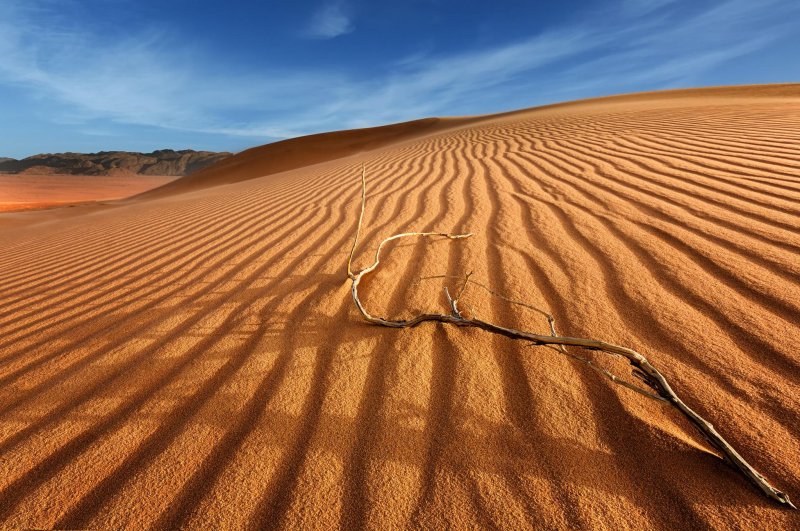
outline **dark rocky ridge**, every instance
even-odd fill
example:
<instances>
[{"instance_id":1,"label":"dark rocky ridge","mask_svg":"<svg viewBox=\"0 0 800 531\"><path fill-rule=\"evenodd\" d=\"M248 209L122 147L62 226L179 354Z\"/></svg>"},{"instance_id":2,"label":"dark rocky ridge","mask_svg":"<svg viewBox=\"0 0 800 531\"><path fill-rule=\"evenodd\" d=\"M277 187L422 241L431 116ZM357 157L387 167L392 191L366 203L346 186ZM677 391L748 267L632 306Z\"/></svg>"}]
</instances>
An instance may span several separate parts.
<instances>
[{"instance_id":1,"label":"dark rocky ridge","mask_svg":"<svg viewBox=\"0 0 800 531\"><path fill-rule=\"evenodd\" d=\"M232 153L185 150L178 151L166 149L147 153L112 151L86 154L74 153L40 154L20 160L8 158L0 158L0 173L40 173L86 175L106 175L124 173L148 175L181 176L197 171L232 155Z\"/></svg>"}]
</instances>

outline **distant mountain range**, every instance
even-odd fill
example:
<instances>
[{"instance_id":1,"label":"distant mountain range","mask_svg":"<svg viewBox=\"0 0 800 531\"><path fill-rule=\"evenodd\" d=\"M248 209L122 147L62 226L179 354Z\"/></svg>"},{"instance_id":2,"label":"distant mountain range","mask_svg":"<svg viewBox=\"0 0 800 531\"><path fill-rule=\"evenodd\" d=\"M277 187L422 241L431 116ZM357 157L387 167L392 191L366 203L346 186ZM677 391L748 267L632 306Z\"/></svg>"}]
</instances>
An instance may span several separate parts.
<instances>
[{"instance_id":1,"label":"distant mountain range","mask_svg":"<svg viewBox=\"0 0 800 531\"><path fill-rule=\"evenodd\" d=\"M0 173L13 174L61 174L84 175L109 175L132 174L174 176L182 176L202 169L232 155L228 152L216 152L185 150L178 151L166 149L147 153L112 151L86 154L74 153L40 154L20 160L9 158L0 158Z\"/></svg>"}]
</instances>

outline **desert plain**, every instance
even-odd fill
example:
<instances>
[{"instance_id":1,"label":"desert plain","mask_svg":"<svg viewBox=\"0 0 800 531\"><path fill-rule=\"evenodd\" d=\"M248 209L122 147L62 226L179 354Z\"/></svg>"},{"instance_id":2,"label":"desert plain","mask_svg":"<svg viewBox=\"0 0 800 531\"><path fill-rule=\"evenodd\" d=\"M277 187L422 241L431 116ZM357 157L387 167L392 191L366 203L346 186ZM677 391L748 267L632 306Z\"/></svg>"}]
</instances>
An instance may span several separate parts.
<instances>
[{"instance_id":1,"label":"desert plain","mask_svg":"<svg viewBox=\"0 0 800 531\"><path fill-rule=\"evenodd\" d=\"M489 116L434 119L305 137L251 149L196 173L126 199L0 214L0 523L5 528L446 528L798 528L798 514L769 500L723 461L676 410L613 383L563 353L467 328L428 323L397 331L365 323L353 304L345 269L359 214L361 170L367 179L366 214L355 263L364 268L383 238L404 231L472 232L468 240L404 240L388 246L380 268L361 287L362 298L375 316L400 317L448 309L442 289L467 274L505 296L550 310L561 334L627 345L643 353L663 372L687 403L708 419L774 485L800 500L800 85L765 85L646 93L573 102ZM475 316L512 327L546 334L548 322L540 315L469 286L461 298ZM626 362L581 352L618 376L633 380ZM63 192L58 202L94 199Z\"/></svg>"},{"instance_id":2,"label":"desert plain","mask_svg":"<svg viewBox=\"0 0 800 531\"><path fill-rule=\"evenodd\" d=\"M107 176L23 173L25 174L0 174L0 212L35 210L55 207L74 206L81 203L125 198L165 184L171 181L176 177L127 174Z\"/></svg>"}]
</instances>

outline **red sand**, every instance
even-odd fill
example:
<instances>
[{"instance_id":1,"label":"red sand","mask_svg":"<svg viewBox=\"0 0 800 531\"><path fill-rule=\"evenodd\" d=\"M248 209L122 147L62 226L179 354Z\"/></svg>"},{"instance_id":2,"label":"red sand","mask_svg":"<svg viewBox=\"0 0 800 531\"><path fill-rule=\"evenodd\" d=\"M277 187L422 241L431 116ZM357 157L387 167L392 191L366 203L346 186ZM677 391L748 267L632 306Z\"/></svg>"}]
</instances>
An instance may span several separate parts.
<instances>
[{"instance_id":1,"label":"red sand","mask_svg":"<svg viewBox=\"0 0 800 531\"><path fill-rule=\"evenodd\" d=\"M18 175L10 174L0 174L0 212L45 208L91 201L108 200L123 198L140 193L173 181L177 177L137 175L130 174L110 176L38 174L23 173Z\"/></svg>"},{"instance_id":2,"label":"red sand","mask_svg":"<svg viewBox=\"0 0 800 531\"><path fill-rule=\"evenodd\" d=\"M633 347L648 356L691 406L707 417L775 485L800 500L800 171L800 85L784 85L655 93L593 100L480 118L401 127L329 134L318 147L314 137L250 151L190 179L119 204L0 215L0 238L0 521L5 527L178 528L492 527L523 528L798 528L798 514L776 506L722 462L673 410L613 384L561 354L469 329L427 325L407 330L384 329L361 322L350 297L344 269L358 214L360 166L366 162L368 177L366 228L357 263L363 266L381 238L404 230L473 231L476 237L460 242L401 243L392 248L384 267L361 288L373 314L399 316L443 307L442 282L423 276L466 273L509 296L552 309L562 334L590 337ZM509 306L474 290L462 298L483 318L543 333L547 324L526 310ZM621 362L602 362L619 374L629 374Z\"/></svg>"}]
</instances>

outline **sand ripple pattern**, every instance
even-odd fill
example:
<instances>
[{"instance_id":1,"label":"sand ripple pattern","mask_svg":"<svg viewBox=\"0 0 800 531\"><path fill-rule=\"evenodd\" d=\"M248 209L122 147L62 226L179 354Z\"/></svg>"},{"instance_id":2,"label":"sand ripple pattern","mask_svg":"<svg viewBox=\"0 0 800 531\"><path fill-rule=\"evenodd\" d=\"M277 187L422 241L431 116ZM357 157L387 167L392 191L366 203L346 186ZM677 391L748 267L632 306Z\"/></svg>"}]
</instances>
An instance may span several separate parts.
<instances>
[{"instance_id":1,"label":"sand ripple pattern","mask_svg":"<svg viewBox=\"0 0 800 531\"><path fill-rule=\"evenodd\" d=\"M359 165L367 164L369 186L364 253L385 236L406 230L473 231L477 237L465 242L402 243L392 248L384 268L362 288L375 313L402 316L443 305L440 282L420 277L471 272L494 289L552 310L563 332L628 345L648 355L697 411L710 419L759 470L795 498L800 497L800 166L800 87L786 86L678 92L606 99L516 112L397 138L388 145L354 152L343 149L332 160L248 180L142 199L62 217L58 210L34 213L5 231L0 217L0 504L3 527L208 528L590 527L633 528L738 527L789 528L797 517L773 505L713 455L687 424L670 410L608 383L560 354L471 331L431 325L400 331L376 328L358 320L343 273L357 216ZM545 331L538 317L474 293L466 297L478 315L510 326Z\"/></svg>"}]
</instances>

